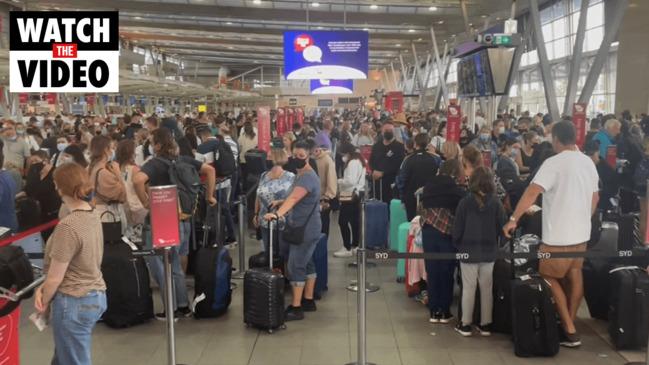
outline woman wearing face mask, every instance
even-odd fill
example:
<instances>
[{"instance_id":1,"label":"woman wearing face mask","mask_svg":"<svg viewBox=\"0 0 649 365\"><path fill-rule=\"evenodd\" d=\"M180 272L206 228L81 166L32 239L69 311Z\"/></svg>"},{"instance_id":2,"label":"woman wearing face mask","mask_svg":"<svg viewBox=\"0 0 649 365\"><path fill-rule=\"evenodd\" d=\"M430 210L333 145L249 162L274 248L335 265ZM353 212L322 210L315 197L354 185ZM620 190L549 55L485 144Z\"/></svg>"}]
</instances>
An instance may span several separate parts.
<instances>
[{"instance_id":1,"label":"woman wearing face mask","mask_svg":"<svg viewBox=\"0 0 649 365\"><path fill-rule=\"evenodd\" d=\"M490 151L491 155L491 162L494 163L497 158L497 144L492 140L490 127L485 126L481 128L477 138L470 143L479 149L477 150L484 151ZM490 165L486 167L491 167Z\"/></svg>"},{"instance_id":2,"label":"woman wearing face mask","mask_svg":"<svg viewBox=\"0 0 649 365\"><path fill-rule=\"evenodd\" d=\"M109 138L104 136L97 136L92 139L90 146L90 162L88 169L91 183L94 188L94 201L95 207L102 220L106 222L118 221L122 222L122 235L126 228L126 216L122 204L126 202L126 189L121 174L119 164L114 161L114 151L111 147L111 142Z\"/></svg>"},{"instance_id":3,"label":"woman wearing face mask","mask_svg":"<svg viewBox=\"0 0 649 365\"><path fill-rule=\"evenodd\" d=\"M63 163L60 160L61 155L65 149L66 148L67 148L69 144L67 138L63 137L57 137L56 151L52 159L52 163L57 167L61 165Z\"/></svg>"},{"instance_id":4,"label":"woman wearing face mask","mask_svg":"<svg viewBox=\"0 0 649 365\"><path fill-rule=\"evenodd\" d=\"M81 147L75 144L73 144L66 147L60 155L58 161L61 164L71 162L77 163L84 168L87 168L88 162Z\"/></svg>"},{"instance_id":5,"label":"woman wearing face mask","mask_svg":"<svg viewBox=\"0 0 649 365\"><path fill-rule=\"evenodd\" d=\"M338 179L338 186L341 197L339 217L338 221L343 241L343 247L338 251L334 253L334 257L352 257L359 244L360 238L360 203L365 192L366 176L365 161L359 152L349 142L341 145L342 160L345 165L342 179ZM343 200L344 195L351 196L350 200Z\"/></svg>"},{"instance_id":6,"label":"woman wearing face mask","mask_svg":"<svg viewBox=\"0 0 649 365\"><path fill-rule=\"evenodd\" d=\"M89 183L87 172L77 164L67 163L56 169L53 177L58 193L70 211L56 226L45 247L45 281L35 292L34 305L38 313L46 317L50 316L55 348L52 364L88 365L92 363L91 349L92 331L96 323L106 309L106 286L101 273L101 265L103 254L103 239L101 222L98 214L85 199L92 189Z\"/></svg>"},{"instance_id":7,"label":"woman wearing face mask","mask_svg":"<svg viewBox=\"0 0 649 365\"><path fill-rule=\"evenodd\" d=\"M540 141L537 133L532 131L533 132L527 132L523 134L523 145L520 151L521 160L523 168L521 168L521 172L527 172L531 171L536 167L535 162L536 157L535 152L536 147Z\"/></svg>"},{"instance_id":8,"label":"woman wearing face mask","mask_svg":"<svg viewBox=\"0 0 649 365\"><path fill-rule=\"evenodd\" d=\"M58 211L61 205L61 199L56 193L53 176L55 167L51 164L46 151L39 150L34 152L31 158L31 165L27 173L24 191L27 196L39 202L41 210L41 222L45 223L57 218ZM52 229L43 232L43 239L47 240L52 231Z\"/></svg>"},{"instance_id":9,"label":"woman wearing face mask","mask_svg":"<svg viewBox=\"0 0 649 365\"><path fill-rule=\"evenodd\" d=\"M440 154L442 149L442 147L446 141L445 137L446 135L446 122L441 122L438 127L437 130L437 134L433 136L432 137L430 143L435 149L436 153Z\"/></svg>"},{"instance_id":10,"label":"woman wearing face mask","mask_svg":"<svg viewBox=\"0 0 649 365\"><path fill-rule=\"evenodd\" d=\"M287 270L287 276L291 283L292 293L292 303L286 309L286 321L299 320L304 319L304 312L311 312L316 310L314 295L315 282L317 276L313 259L313 253L321 235L320 200L320 181L313 169L307 162L310 152L309 145L301 141L295 143L294 148L295 165L297 169L297 176L294 182L293 187L288 196L284 201L274 203L273 206L279 207L275 213L268 213L263 217L266 221L286 219L287 227L303 227L304 231L302 243L290 244L280 238L281 249L284 257L288 257Z\"/></svg>"}]
</instances>

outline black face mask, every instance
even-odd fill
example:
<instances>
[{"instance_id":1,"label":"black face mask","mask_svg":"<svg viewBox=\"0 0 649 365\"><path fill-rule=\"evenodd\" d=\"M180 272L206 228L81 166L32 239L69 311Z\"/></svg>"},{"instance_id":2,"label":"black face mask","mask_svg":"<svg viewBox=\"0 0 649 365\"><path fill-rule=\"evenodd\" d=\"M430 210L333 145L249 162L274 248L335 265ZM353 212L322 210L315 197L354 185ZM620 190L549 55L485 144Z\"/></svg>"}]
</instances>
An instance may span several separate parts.
<instances>
[{"instance_id":1,"label":"black face mask","mask_svg":"<svg viewBox=\"0 0 649 365\"><path fill-rule=\"evenodd\" d=\"M394 137L394 133L390 131L387 131L383 133L383 136L384 140L389 141L391 141Z\"/></svg>"},{"instance_id":2,"label":"black face mask","mask_svg":"<svg viewBox=\"0 0 649 365\"><path fill-rule=\"evenodd\" d=\"M306 166L307 162L307 159L295 158L295 165L297 169L302 169Z\"/></svg>"}]
</instances>

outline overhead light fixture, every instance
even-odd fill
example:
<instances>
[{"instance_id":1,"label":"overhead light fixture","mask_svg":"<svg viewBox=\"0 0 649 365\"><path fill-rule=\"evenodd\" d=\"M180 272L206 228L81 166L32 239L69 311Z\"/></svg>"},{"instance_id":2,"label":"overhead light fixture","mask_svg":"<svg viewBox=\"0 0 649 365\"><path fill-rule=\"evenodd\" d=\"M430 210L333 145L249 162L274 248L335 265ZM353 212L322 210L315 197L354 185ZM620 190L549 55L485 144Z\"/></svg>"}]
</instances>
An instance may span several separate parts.
<instances>
[{"instance_id":1,"label":"overhead light fixture","mask_svg":"<svg viewBox=\"0 0 649 365\"><path fill-rule=\"evenodd\" d=\"M413 29L408 29L409 34L410 33L414 33L416 31Z\"/></svg>"},{"instance_id":2,"label":"overhead light fixture","mask_svg":"<svg viewBox=\"0 0 649 365\"><path fill-rule=\"evenodd\" d=\"M433 12L438 10L439 9L435 6L430 6L428 9L428 10Z\"/></svg>"},{"instance_id":3,"label":"overhead light fixture","mask_svg":"<svg viewBox=\"0 0 649 365\"><path fill-rule=\"evenodd\" d=\"M260 0L254 0L253 3L257 5L259 5L263 2Z\"/></svg>"},{"instance_id":4,"label":"overhead light fixture","mask_svg":"<svg viewBox=\"0 0 649 365\"><path fill-rule=\"evenodd\" d=\"M232 25L233 23L229 21L225 23L228 25Z\"/></svg>"},{"instance_id":5,"label":"overhead light fixture","mask_svg":"<svg viewBox=\"0 0 649 365\"><path fill-rule=\"evenodd\" d=\"M320 30L324 28L322 26L318 26L318 27L316 28Z\"/></svg>"},{"instance_id":6,"label":"overhead light fixture","mask_svg":"<svg viewBox=\"0 0 649 365\"><path fill-rule=\"evenodd\" d=\"M397 47L401 47L401 45L402 44L398 43L394 45Z\"/></svg>"},{"instance_id":7,"label":"overhead light fixture","mask_svg":"<svg viewBox=\"0 0 649 365\"><path fill-rule=\"evenodd\" d=\"M369 28L364 28L361 30L365 31L369 31Z\"/></svg>"},{"instance_id":8,"label":"overhead light fixture","mask_svg":"<svg viewBox=\"0 0 649 365\"><path fill-rule=\"evenodd\" d=\"M417 41L422 41L423 39L422 38L418 38Z\"/></svg>"},{"instance_id":9,"label":"overhead light fixture","mask_svg":"<svg viewBox=\"0 0 649 365\"><path fill-rule=\"evenodd\" d=\"M143 18L139 16L137 16L133 19L140 20Z\"/></svg>"},{"instance_id":10,"label":"overhead light fixture","mask_svg":"<svg viewBox=\"0 0 649 365\"><path fill-rule=\"evenodd\" d=\"M376 4L372 4L371 6L370 4L370 9L374 10L378 9L378 6Z\"/></svg>"},{"instance_id":11,"label":"overhead light fixture","mask_svg":"<svg viewBox=\"0 0 649 365\"><path fill-rule=\"evenodd\" d=\"M440 20L439 19L438 24L444 24L444 20Z\"/></svg>"},{"instance_id":12,"label":"overhead light fixture","mask_svg":"<svg viewBox=\"0 0 649 365\"><path fill-rule=\"evenodd\" d=\"M313 7L319 7L320 5L320 3L318 2L314 2L310 5Z\"/></svg>"},{"instance_id":13,"label":"overhead light fixture","mask_svg":"<svg viewBox=\"0 0 649 365\"><path fill-rule=\"evenodd\" d=\"M488 15L481 15L481 19L482 17L483 19L488 17L486 16Z\"/></svg>"},{"instance_id":14,"label":"overhead light fixture","mask_svg":"<svg viewBox=\"0 0 649 365\"><path fill-rule=\"evenodd\" d=\"M496 21L500 21L501 19L502 18L498 17L497 16Z\"/></svg>"}]
</instances>

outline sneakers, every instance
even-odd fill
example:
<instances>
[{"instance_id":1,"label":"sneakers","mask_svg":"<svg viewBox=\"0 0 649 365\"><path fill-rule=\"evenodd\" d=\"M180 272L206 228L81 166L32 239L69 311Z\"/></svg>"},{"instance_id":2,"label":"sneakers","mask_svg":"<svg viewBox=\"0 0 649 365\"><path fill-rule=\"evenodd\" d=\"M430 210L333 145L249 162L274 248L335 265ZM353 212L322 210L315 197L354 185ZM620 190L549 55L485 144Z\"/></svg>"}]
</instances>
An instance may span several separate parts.
<instances>
[{"instance_id":1,"label":"sneakers","mask_svg":"<svg viewBox=\"0 0 649 365\"><path fill-rule=\"evenodd\" d=\"M447 324L451 322L454 318L453 314L449 312L445 312L447 313L441 313L439 319L440 323L445 324Z\"/></svg>"},{"instance_id":2,"label":"sneakers","mask_svg":"<svg viewBox=\"0 0 649 365\"><path fill-rule=\"evenodd\" d=\"M423 304L427 304L428 300L428 294L426 290L424 290L419 293L420 294L415 295L414 300L419 302Z\"/></svg>"},{"instance_id":3,"label":"sneakers","mask_svg":"<svg viewBox=\"0 0 649 365\"><path fill-rule=\"evenodd\" d=\"M486 324L488 325L482 325L476 326L476 328L479 334L484 337L491 336L491 332L492 332L491 328L491 324Z\"/></svg>"},{"instance_id":4,"label":"sneakers","mask_svg":"<svg viewBox=\"0 0 649 365\"><path fill-rule=\"evenodd\" d=\"M301 302L301 307L304 312L315 312L317 309L316 304L314 299L307 299L303 298Z\"/></svg>"},{"instance_id":5,"label":"sneakers","mask_svg":"<svg viewBox=\"0 0 649 365\"><path fill-rule=\"evenodd\" d=\"M459 324L455 327L455 331L465 337L469 337L472 336L472 329L470 325L465 325Z\"/></svg>"},{"instance_id":6,"label":"sneakers","mask_svg":"<svg viewBox=\"0 0 649 365\"><path fill-rule=\"evenodd\" d=\"M562 330L560 334L561 338L560 341L560 345L569 348L576 348L582 345L580 338L580 336L576 333L569 334L564 330Z\"/></svg>"},{"instance_id":7,"label":"sneakers","mask_svg":"<svg viewBox=\"0 0 649 365\"><path fill-rule=\"evenodd\" d=\"M229 249L230 249L234 248L237 244L238 243L235 237L229 237L225 239L225 243L224 246Z\"/></svg>"},{"instance_id":8,"label":"sneakers","mask_svg":"<svg viewBox=\"0 0 649 365\"><path fill-rule=\"evenodd\" d=\"M165 321L167 320L165 311L160 313L156 313L154 317L155 317L156 320L161 321ZM179 316L174 315L174 322L177 322L179 318L177 317Z\"/></svg>"},{"instance_id":9,"label":"sneakers","mask_svg":"<svg viewBox=\"0 0 649 365\"><path fill-rule=\"evenodd\" d=\"M437 312L433 313L432 313L429 319L429 323L431 323L435 324L440 323L440 321L441 313Z\"/></svg>"},{"instance_id":10,"label":"sneakers","mask_svg":"<svg viewBox=\"0 0 649 365\"><path fill-rule=\"evenodd\" d=\"M347 258L352 257L353 253L353 250L348 250L344 247L341 248L341 249L333 253L333 256L337 258Z\"/></svg>"},{"instance_id":11,"label":"sneakers","mask_svg":"<svg viewBox=\"0 0 649 365\"><path fill-rule=\"evenodd\" d=\"M178 308L174 313L174 317L177 318L181 318L186 317L184 318L190 317L194 314L193 313L189 307L181 307L183 308Z\"/></svg>"},{"instance_id":12,"label":"sneakers","mask_svg":"<svg viewBox=\"0 0 649 365\"><path fill-rule=\"evenodd\" d=\"M304 319L304 312L302 308L300 307L294 307L290 305L286 308L285 313L285 321L289 321L302 320Z\"/></svg>"}]
</instances>

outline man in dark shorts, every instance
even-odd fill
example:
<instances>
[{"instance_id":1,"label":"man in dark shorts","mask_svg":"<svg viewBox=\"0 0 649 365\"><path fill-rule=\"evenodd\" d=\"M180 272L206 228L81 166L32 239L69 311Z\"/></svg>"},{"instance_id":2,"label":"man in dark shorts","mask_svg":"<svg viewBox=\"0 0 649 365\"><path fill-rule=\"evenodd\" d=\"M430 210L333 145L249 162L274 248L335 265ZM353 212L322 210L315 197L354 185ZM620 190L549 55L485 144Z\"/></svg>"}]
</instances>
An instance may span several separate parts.
<instances>
[{"instance_id":1,"label":"man in dark shorts","mask_svg":"<svg viewBox=\"0 0 649 365\"><path fill-rule=\"evenodd\" d=\"M543 202L542 219L543 223L541 252L556 253L581 253L586 251L586 245L591 233L591 218L599 199L597 171L592 161L575 146L576 132L573 124L567 120L554 125L552 131L553 147L557 155L546 160L523 195L509 221L503 228L506 237L510 237L522 215L526 213L538 198L539 194L543 194ZM561 346L570 347L577 347L582 344L574 324L575 318L583 296L583 279L582 274L583 258L553 258L540 260L539 271L543 278L549 283L564 330Z\"/></svg>"}]
</instances>

